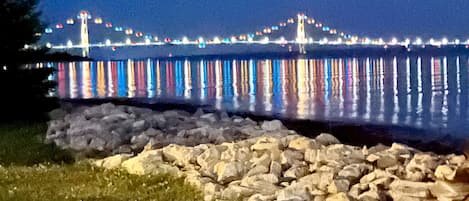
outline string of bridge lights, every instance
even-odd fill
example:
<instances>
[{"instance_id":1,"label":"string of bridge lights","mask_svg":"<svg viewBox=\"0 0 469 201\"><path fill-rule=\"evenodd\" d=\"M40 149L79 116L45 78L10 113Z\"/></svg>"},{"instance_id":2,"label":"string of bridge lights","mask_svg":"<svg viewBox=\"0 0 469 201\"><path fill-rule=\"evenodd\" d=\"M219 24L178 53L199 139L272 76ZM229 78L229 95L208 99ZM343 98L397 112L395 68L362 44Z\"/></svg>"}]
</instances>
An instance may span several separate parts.
<instances>
[{"instance_id":1,"label":"string of bridge lights","mask_svg":"<svg viewBox=\"0 0 469 201\"><path fill-rule=\"evenodd\" d=\"M267 26L257 31L224 38L216 37L212 39L204 39L202 36L195 40L191 40L186 37L182 37L182 39L175 39L168 37L161 40L158 36L140 31L124 26L116 26L112 21L106 21L100 17L93 17L87 12L88 23L104 26L106 29L125 34L127 37L124 42L112 43L111 39L106 39L104 43L94 44L90 44L90 46L104 47L109 46L156 45L164 45L168 44L175 45L197 45L201 48L205 48L206 45L219 44L247 44L251 43L268 44L272 43L282 45L301 43L325 45L378 45L382 46L395 45L407 46L412 45L417 45L421 46L430 45L434 46L449 45L469 45L469 39L463 42L457 39L451 41L446 38L440 40L432 39L425 42L420 37L413 40L409 39L401 40L394 38L387 42L383 38L373 39L366 37L362 37L344 32L338 30L304 14L298 14L298 19L293 18L289 18L275 25ZM309 25L318 30L336 38L335 40L324 37L318 40L311 37L307 38L307 41L287 40L282 36L276 40L272 40L268 37L291 25L297 23L300 18L303 18L305 24ZM82 15L78 15L76 19L72 18L67 19L64 23L58 23L51 27L45 29L43 33L37 33L38 36L51 34L67 27L78 23ZM81 46L79 45L74 45L70 39L66 45L62 45L54 46L49 42L45 43L48 48L66 49ZM143 42L132 41L131 37L142 38Z\"/></svg>"}]
</instances>

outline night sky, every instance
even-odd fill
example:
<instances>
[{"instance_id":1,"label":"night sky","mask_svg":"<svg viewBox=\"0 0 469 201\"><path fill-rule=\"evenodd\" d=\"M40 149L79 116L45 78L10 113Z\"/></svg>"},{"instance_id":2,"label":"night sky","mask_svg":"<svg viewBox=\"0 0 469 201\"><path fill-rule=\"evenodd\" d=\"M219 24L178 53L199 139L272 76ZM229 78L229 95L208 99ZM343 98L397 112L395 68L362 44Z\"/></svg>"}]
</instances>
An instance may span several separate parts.
<instances>
[{"instance_id":1,"label":"night sky","mask_svg":"<svg viewBox=\"0 0 469 201\"><path fill-rule=\"evenodd\" d=\"M465 0L236 0L105 0L42 0L40 6L45 21L52 24L59 22L64 22L67 18L75 16L82 9L90 11L93 15L112 20L114 24L126 25L147 32L168 35L174 37L193 34L205 36L236 34L255 31L267 25L273 25L301 11L337 29L366 36L375 37L379 36L388 37L396 36L401 37L413 37L417 36L428 37L459 37L464 40L469 38L469 1Z\"/></svg>"}]
</instances>

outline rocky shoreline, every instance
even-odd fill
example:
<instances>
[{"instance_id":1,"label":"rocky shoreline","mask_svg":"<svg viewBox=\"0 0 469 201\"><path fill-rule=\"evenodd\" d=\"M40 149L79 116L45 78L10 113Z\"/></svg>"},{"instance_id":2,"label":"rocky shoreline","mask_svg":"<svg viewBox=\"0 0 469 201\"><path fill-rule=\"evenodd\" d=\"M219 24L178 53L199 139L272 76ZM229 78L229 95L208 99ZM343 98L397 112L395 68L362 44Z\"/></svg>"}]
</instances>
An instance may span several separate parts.
<instances>
[{"instance_id":1,"label":"rocky shoreline","mask_svg":"<svg viewBox=\"0 0 469 201\"><path fill-rule=\"evenodd\" d=\"M342 144L332 135L322 134L313 139L301 136L285 128L280 121L265 121L261 123L245 118L229 116L225 113L204 113L200 110L193 114L181 111L156 112L146 109L108 104L98 106L78 108L71 111L57 110L52 113L46 140L65 149L73 150L77 152L109 157L94 161L94 165L108 169L121 168L131 173L140 175L162 173L168 173L185 177L187 182L201 189L205 196L205 200L247 200L251 201L274 200L290 201L311 200L319 201L352 200L469 200L469 162L464 155L440 155L425 152L400 144L395 143L390 146L379 145L367 148Z\"/></svg>"}]
</instances>

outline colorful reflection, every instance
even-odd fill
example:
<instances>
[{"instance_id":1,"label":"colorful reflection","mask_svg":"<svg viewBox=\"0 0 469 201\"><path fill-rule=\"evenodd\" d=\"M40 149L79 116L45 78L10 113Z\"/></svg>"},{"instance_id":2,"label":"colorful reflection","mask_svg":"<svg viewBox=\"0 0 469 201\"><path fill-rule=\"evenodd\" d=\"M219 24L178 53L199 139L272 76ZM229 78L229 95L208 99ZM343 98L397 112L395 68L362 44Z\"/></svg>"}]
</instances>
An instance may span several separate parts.
<instances>
[{"instance_id":1,"label":"colorful reflection","mask_svg":"<svg viewBox=\"0 0 469 201\"><path fill-rule=\"evenodd\" d=\"M57 95L65 99L118 98L142 98L148 100L161 99L186 101L199 104L209 104L218 109L236 111L246 111L262 114L304 119L358 122L368 122L379 124L405 125L420 128L442 129L449 132L462 133L469 128L468 88L469 84L468 57L394 57L392 58L347 58L280 60L194 60L171 61L147 60L106 61L59 63L46 65L57 68L57 75L52 77L58 81ZM37 64L38 68L46 64Z\"/></svg>"}]
</instances>

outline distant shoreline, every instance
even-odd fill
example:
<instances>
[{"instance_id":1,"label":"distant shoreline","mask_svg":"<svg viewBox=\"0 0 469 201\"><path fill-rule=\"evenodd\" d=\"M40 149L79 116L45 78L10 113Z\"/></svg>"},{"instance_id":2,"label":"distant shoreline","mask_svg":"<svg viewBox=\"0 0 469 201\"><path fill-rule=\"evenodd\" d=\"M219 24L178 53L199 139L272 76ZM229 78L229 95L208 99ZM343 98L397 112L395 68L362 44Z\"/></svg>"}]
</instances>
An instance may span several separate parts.
<instances>
[{"instance_id":1,"label":"distant shoreline","mask_svg":"<svg viewBox=\"0 0 469 201\"><path fill-rule=\"evenodd\" d=\"M273 58L282 59L291 59L306 58L304 59L321 58L348 57L375 57L398 56L428 56L469 55L469 47L462 45L441 47L432 46L428 46L424 48L420 47L412 46L408 48L401 46L388 47L388 48L372 46L315 46L308 48L306 54L300 54L296 51L291 52L281 51L270 52L261 50L257 52L239 53L200 54L168 56L161 56L137 57L129 56L129 58L116 59L94 58L85 58L78 56L69 55L69 57L64 59L59 59L51 57L51 61L90 61L97 60L118 61L131 59L136 60L154 59L161 60L213 59L269 59ZM55 52L59 55L69 53L59 52Z\"/></svg>"}]
</instances>

